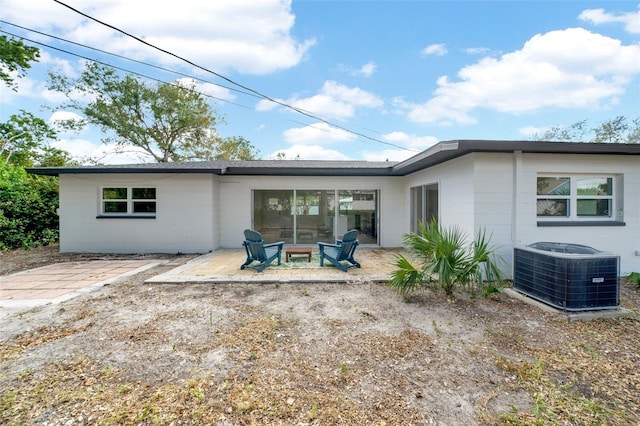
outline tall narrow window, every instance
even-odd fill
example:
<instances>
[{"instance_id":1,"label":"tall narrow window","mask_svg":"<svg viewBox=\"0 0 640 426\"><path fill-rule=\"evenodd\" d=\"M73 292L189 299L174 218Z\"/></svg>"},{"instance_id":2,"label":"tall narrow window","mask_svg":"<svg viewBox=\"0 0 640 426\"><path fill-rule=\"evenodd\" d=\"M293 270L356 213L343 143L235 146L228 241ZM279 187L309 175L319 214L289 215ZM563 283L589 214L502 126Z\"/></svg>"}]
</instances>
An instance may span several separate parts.
<instances>
[{"instance_id":1,"label":"tall narrow window","mask_svg":"<svg viewBox=\"0 0 640 426\"><path fill-rule=\"evenodd\" d=\"M421 222L428 223L434 220L438 221L438 184L431 184L411 188L410 198L411 218L411 232L416 233L418 232L418 224Z\"/></svg>"}]
</instances>

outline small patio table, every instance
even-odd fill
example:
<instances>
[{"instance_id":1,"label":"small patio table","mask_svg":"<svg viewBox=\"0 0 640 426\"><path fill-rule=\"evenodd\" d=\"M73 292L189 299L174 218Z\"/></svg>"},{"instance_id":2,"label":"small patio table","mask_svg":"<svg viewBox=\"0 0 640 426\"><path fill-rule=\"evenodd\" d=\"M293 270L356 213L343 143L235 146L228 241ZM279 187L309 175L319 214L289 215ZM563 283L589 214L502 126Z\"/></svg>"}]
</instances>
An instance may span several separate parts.
<instances>
[{"instance_id":1,"label":"small patio table","mask_svg":"<svg viewBox=\"0 0 640 426\"><path fill-rule=\"evenodd\" d=\"M307 255L308 259L308 262L311 262L311 257L312 249L309 247L291 247L286 249L285 254L285 262L289 262L291 255Z\"/></svg>"}]
</instances>

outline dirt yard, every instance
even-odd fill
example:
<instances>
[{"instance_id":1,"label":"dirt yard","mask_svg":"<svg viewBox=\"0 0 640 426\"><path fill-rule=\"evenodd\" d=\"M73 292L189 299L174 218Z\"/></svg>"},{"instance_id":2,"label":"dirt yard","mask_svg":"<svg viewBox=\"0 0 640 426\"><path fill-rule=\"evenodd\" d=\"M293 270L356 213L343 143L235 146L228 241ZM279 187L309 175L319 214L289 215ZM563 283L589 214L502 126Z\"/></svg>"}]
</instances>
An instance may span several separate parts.
<instances>
[{"instance_id":1,"label":"dirt yard","mask_svg":"<svg viewBox=\"0 0 640 426\"><path fill-rule=\"evenodd\" d=\"M144 280L189 260L190 256L172 257L171 265L163 265L63 303L44 306L4 318L0 330L0 424L76 425L81 424L345 425L467 425L498 424L627 425L640 423L640 320L633 318L570 322L502 294L477 301L460 291L452 298L433 290L406 299L383 285L210 284L146 285ZM54 262L110 256L59 255L55 246L33 250L0 253L0 275ZM621 284L621 306L639 312L640 290L628 283Z\"/></svg>"}]
</instances>

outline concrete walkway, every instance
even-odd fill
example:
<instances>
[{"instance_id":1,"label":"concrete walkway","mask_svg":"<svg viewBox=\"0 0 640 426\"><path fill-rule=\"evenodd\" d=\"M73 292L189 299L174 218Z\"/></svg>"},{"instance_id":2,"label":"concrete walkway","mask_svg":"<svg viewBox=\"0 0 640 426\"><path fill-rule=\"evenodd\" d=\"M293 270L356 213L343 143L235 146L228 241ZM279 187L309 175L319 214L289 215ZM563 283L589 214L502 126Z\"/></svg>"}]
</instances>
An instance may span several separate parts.
<instances>
[{"instance_id":1,"label":"concrete walkway","mask_svg":"<svg viewBox=\"0 0 640 426\"><path fill-rule=\"evenodd\" d=\"M22 308L36 306L48 303L58 303L94 289L143 271L165 262L164 260L136 260L134 261L88 261L61 263L28 270L5 276L0 277L0 308Z\"/></svg>"},{"instance_id":2,"label":"concrete walkway","mask_svg":"<svg viewBox=\"0 0 640 426\"><path fill-rule=\"evenodd\" d=\"M270 283L285 283L289 282L310 283L383 282L388 282L392 271L395 255L400 250L395 250L375 248L358 248L354 257L361 264L361 268L351 268L346 272L339 270L326 261L324 267L320 267L317 250L313 250L313 257L311 262L307 262L306 256L300 256L292 257L289 262L285 262L285 253L282 254L282 265L277 267L277 261L262 272L249 269L243 270L239 269L247 257L243 249L222 249L199 257L185 264L166 273L148 279L146 283L232 283L239 282Z\"/></svg>"}]
</instances>

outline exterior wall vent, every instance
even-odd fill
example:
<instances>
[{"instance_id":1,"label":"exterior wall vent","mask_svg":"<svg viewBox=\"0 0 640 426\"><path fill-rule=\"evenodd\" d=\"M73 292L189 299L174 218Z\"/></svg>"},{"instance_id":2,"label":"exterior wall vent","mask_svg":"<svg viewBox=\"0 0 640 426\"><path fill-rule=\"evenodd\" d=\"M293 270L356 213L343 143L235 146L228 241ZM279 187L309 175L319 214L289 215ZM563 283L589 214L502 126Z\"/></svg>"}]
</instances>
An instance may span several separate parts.
<instances>
[{"instance_id":1,"label":"exterior wall vent","mask_svg":"<svg viewBox=\"0 0 640 426\"><path fill-rule=\"evenodd\" d=\"M514 248L514 290L565 311L575 311L613 309L619 308L619 256L610 253L602 252L584 245L549 242L539 242L526 246Z\"/></svg>"}]
</instances>

